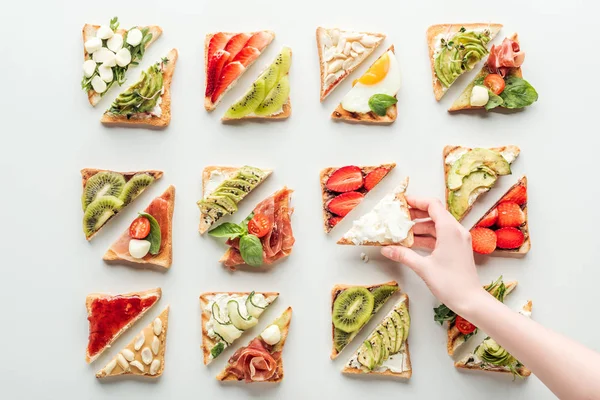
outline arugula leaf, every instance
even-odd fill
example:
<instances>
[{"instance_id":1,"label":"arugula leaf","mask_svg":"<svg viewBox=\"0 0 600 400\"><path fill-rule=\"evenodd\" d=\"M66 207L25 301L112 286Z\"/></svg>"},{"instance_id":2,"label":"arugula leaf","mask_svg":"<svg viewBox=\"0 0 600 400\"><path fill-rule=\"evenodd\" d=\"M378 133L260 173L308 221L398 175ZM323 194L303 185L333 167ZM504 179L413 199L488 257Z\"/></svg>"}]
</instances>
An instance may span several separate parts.
<instances>
[{"instance_id":1,"label":"arugula leaf","mask_svg":"<svg viewBox=\"0 0 600 400\"><path fill-rule=\"evenodd\" d=\"M263 249L262 244L260 240L257 236L250 234L246 234L240 238L239 249L242 257L245 263L249 265L255 267L260 267L263 263Z\"/></svg>"},{"instance_id":2,"label":"arugula leaf","mask_svg":"<svg viewBox=\"0 0 600 400\"><path fill-rule=\"evenodd\" d=\"M435 313L434 317L434 321L439 322L442 326L444 321L449 321L447 322L452 323L454 322L456 318L456 314L446 306L442 304L436 308L433 309Z\"/></svg>"},{"instance_id":3,"label":"arugula leaf","mask_svg":"<svg viewBox=\"0 0 600 400\"><path fill-rule=\"evenodd\" d=\"M151 245L149 252L150 254L155 255L159 253L161 244L161 231L160 226L155 218L151 215L145 212L140 212L139 215L144 217L148 219L150 223L150 232L146 238L146 240L150 241Z\"/></svg>"},{"instance_id":4,"label":"arugula leaf","mask_svg":"<svg viewBox=\"0 0 600 400\"><path fill-rule=\"evenodd\" d=\"M376 114L380 116L385 116L389 107L397 103L397 99L395 97L384 94L376 94L371 96L368 102L369 108Z\"/></svg>"},{"instance_id":5,"label":"arugula leaf","mask_svg":"<svg viewBox=\"0 0 600 400\"><path fill-rule=\"evenodd\" d=\"M110 21L110 29L114 31L115 33L119 26L120 25L118 21L118 17L114 16Z\"/></svg>"},{"instance_id":6,"label":"arugula leaf","mask_svg":"<svg viewBox=\"0 0 600 400\"><path fill-rule=\"evenodd\" d=\"M504 102L503 107L510 109L516 109L528 106L538 100L538 94L534 88L524 79L514 76L510 76L505 79L506 85L504 90L500 95Z\"/></svg>"},{"instance_id":7,"label":"arugula leaf","mask_svg":"<svg viewBox=\"0 0 600 400\"><path fill-rule=\"evenodd\" d=\"M501 106L504 104L504 100L499 96L494 93L489 89L488 88L489 99L485 106L485 109L489 111L490 110L499 106Z\"/></svg>"},{"instance_id":8,"label":"arugula leaf","mask_svg":"<svg viewBox=\"0 0 600 400\"><path fill-rule=\"evenodd\" d=\"M213 359L219 356L223 350L224 350L225 346L223 342L218 342L216 345L211 348L210 352L213 358Z\"/></svg>"},{"instance_id":9,"label":"arugula leaf","mask_svg":"<svg viewBox=\"0 0 600 400\"><path fill-rule=\"evenodd\" d=\"M226 222L214 228L208 232L209 235L215 237L224 237L230 239L234 239L243 235L246 234L247 230L243 228L243 226L230 222Z\"/></svg>"}]
</instances>

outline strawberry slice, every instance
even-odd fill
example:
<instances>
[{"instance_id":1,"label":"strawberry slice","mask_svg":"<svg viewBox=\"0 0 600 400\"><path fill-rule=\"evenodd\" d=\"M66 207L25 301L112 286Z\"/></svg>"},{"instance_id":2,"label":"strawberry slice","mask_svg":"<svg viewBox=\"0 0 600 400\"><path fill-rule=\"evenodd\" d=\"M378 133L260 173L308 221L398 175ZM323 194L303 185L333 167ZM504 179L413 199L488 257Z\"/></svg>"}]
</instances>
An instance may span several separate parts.
<instances>
[{"instance_id":1,"label":"strawberry slice","mask_svg":"<svg viewBox=\"0 0 600 400\"><path fill-rule=\"evenodd\" d=\"M239 61L242 65L246 67L254 61L262 53L254 47L250 46L246 46L237 54L233 60L233 62Z\"/></svg>"},{"instance_id":2,"label":"strawberry slice","mask_svg":"<svg viewBox=\"0 0 600 400\"><path fill-rule=\"evenodd\" d=\"M327 207L329 211L341 217L345 216L363 200L364 195L358 192L347 192L339 195L328 202Z\"/></svg>"},{"instance_id":3,"label":"strawberry slice","mask_svg":"<svg viewBox=\"0 0 600 400\"><path fill-rule=\"evenodd\" d=\"M260 51L262 51L273 39L273 35L268 32L262 31L256 33L250 38L246 44L246 46L250 46L254 47Z\"/></svg>"},{"instance_id":4,"label":"strawberry slice","mask_svg":"<svg viewBox=\"0 0 600 400\"><path fill-rule=\"evenodd\" d=\"M231 37L231 35L226 34L222 32L218 32L211 37L208 48L207 55L207 60L210 60L215 53L219 50L223 50Z\"/></svg>"},{"instance_id":5,"label":"strawberry slice","mask_svg":"<svg viewBox=\"0 0 600 400\"><path fill-rule=\"evenodd\" d=\"M344 217L334 216L330 218L329 217L328 223L331 228L332 228L338 224L343 218Z\"/></svg>"},{"instance_id":6,"label":"strawberry slice","mask_svg":"<svg viewBox=\"0 0 600 400\"><path fill-rule=\"evenodd\" d=\"M499 204L497 208L498 212L498 218L497 223L498 227L502 228L507 227L517 227L522 225L525 221L525 216L519 205L513 202L504 202Z\"/></svg>"},{"instance_id":7,"label":"strawberry slice","mask_svg":"<svg viewBox=\"0 0 600 400\"><path fill-rule=\"evenodd\" d=\"M486 228L493 226L497 222L498 218L498 210L496 207L485 216L481 220L477 225L477 227L481 227Z\"/></svg>"},{"instance_id":8,"label":"strawberry slice","mask_svg":"<svg viewBox=\"0 0 600 400\"><path fill-rule=\"evenodd\" d=\"M364 188L368 191L372 190L389 172L389 169L384 167L379 167L367 174L365 178Z\"/></svg>"},{"instance_id":9,"label":"strawberry slice","mask_svg":"<svg viewBox=\"0 0 600 400\"><path fill-rule=\"evenodd\" d=\"M230 54L230 63L244 47L251 37L249 34L244 33L240 33L233 36L227 43L224 49Z\"/></svg>"},{"instance_id":10,"label":"strawberry slice","mask_svg":"<svg viewBox=\"0 0 600 400\"><path fill-rule=\"evenodd\" d=\"M506 227L495 231L496 236L497 240L497 247L503 249L516 249L522 246L525 238L523 233L519 229L512 227Z\"/></svg>"},{"instance_id":11,"label":"strawberry slice","mask_svg":"<svg viewBox=\"0 0 600 400\"><path fill-rule=\"evenodd\" d=\"M475 252L482 254L489 254L493 252L496 248L497 243L497 239L496 235L494 231L490 229L481 227L475 227L470 231L472 239L472 247Z\"/></svg>"},{"instance_id":12,"label":"strawberry slice","mask_svg":"<svg viewBox=\"0 0 600 400\"><path fill-rule=\"evenodd\" d=\"M509 191L501 200L501 202L513 202L519 205L524 205L527 201L527 192L526 187L522 185L518 185Z\"/></svg>"},{"instance_id":13,"label":"strawberry slice","mask_svg":"<svg viewBox=\"0 0 600 400\"><path fill-rule=\"evenodd\" d=\"M363 178L361 169L356 166L346 166L336 170L333 174L331 174L326 183L326 187L328 190L340 193L355 191L363 186Z\"/></svg>"},{"instance_id":14,"label":"strawberry slice","mask_svg":"<svg viewBox=\"0 0 600 400\"><path fill-rule=\"evenodd\" d=\"M226 65L222 70L221 75L216 86L211 98L212 103L216 103L218 100L232 83L242 74L245 68L240 62L234 62Z\"/></svg>"},{"instance_id":15,"label":"strawberry slice","mask_svg":"<svg viewBox=\"0 0 600 400\"><path fill-rule=\"evenodd\" d=\"M214 91L220 77L224 65L229 58L229 53L223 50L217 50L213 55L209 61L207 69L207 83L205 95L207 97L211 95Z\"/></svg>"}]
</instances>

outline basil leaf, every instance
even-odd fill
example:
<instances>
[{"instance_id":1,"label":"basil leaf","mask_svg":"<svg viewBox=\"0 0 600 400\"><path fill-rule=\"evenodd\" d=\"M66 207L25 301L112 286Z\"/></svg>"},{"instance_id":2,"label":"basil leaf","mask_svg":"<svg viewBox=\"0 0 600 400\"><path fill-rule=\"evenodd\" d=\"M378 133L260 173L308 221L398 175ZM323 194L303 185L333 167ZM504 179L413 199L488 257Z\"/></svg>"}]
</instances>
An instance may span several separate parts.
<instances>
[{"instance_id":1,"label":"basil leaf","mask_svg":"<svg viewBox=\"0 0 600 400\"><path fill-rule=\"evenodd\" d=\"M223 342L218 342L215 346L211 348L210 352L213 358L213 359L219 356L224 349L225 347Z\"/></svg>"},{"instance_id":2,"label":"basil leaf","mask_svg":"<svg viewBox=\"0 0 600 400\"><path fill-rule=\"evenodd\" d=\"M257 236L251 234L247 234L242 236L240 240L239 247L240 253L245 263L249 265L255 267L260 267L263 263L263 249L262 244L260 240Z\"/></svg>"},{"instance_id":3,"label":"basil leaf","mask_svg":"<svg viewBox=\"0 0 600 400\"><path fill-rule=\"evenodd\" d=\"M246 233L242 226L230 222L226 222L214 228L208 232L209 235L215 237L225 237L230 239L234 239Z\"/></svg>"},{"instance_id":4,"label":"basil leaf","mask_svg":"<svg viewBox=\"0 0 600 400\"><path fill-rule=\"evenodd\" d=\"M456 314L446 306L442 304L436 308L433 309L435 313L434 317L434 321L439 322L442 326L444 321L448 321L450 323L454 322L456 318Z\"/></svg>"},{"instance_id":5,"label":"basil leaf","mask_svg":"<svg viewBox=\"0 0 600 400\"><path fill-rule=\"evenodd\" d=\"M485 109L489 111L490 110L499 106L501 106L504 104L504 100L499 96L494 93L490 90L488 88L489 99L485 106Z\"/></svg>"},{"instance_id":6,"label":"basil leaf","mask_svg":"<svg viewBox=\"0 0 600 400\"><path fill-rule=\"evenodd\" d=\"M376 94L371 96L368 102L369 108L376 114L380 116L385 116L389 107L397 103L397 99L395 97L384 94Z\"/></svg>"},{"instance_id":7,"label":"basil leaf","mask_svg":"<svg viewBox=\"0 0 600 400\"><path fill-rule=\"evenodd\" d=\"M484 83L485 75L484 77L483 75L476 78L473 83L473 86L485 86Z\"/></svg>"},{"instance_id":8,"label":"basil leaf","mask_svg":"<svg viewBox=\"0 0 600 400\"><path fill-rule=\"evenodd\" d=\"M538 94L534 88L524 79L514 76L510 76L505 79L506 85L504 90L500 95L504 102L503 107L510 109L516 109L528 106L538 100Z\"/></svg>"},{"instance_id":9,"label":"basil leaf","mask_svg":"<svg viewBox=\"0 0 600 400\"><path fill-rule=\"evenodd\" d=\"M140 212L139 215L144 217L148 219L150 223L150 232L145 239L151 242L151 246L149 252L150 254L155 255L159 254L161 243L161 230L160 226L157 221L153 216L149 214L144 212Z\"/></svg>"}]
</instances>

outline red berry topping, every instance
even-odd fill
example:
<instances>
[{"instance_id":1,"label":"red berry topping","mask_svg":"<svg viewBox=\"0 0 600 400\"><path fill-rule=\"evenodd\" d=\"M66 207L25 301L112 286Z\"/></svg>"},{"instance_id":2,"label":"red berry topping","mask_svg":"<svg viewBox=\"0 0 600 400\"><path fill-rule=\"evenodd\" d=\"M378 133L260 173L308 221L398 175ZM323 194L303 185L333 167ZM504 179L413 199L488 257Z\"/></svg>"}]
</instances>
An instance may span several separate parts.
<instances>
[{"instance_id":1,"label":"red berry topping","mask_svg":"<svg viewBox=\"0 0 600 400\"><path fill-rule=\"evenodd\" d=\"M214 91L221 76L221 73L225 64L230 56L229 53L223 50L217 50L209 60L208 64L207 73L207 85L206 87L205 96L211 96Z\"/></svg>"},{"instance_id":2,"label":"red berry topping","mask_svg":"<svg viewBox=\"0 0 600 400\"><path fill-rule=\"evenodd\" d=\"M509 191L501 200L501 202L513 202L519 205L524 205L527 201L527 188L523 185L518 185Z\"/></svg>"},{"instance_id":3,"label":"red berry topping","mask_svg":"<svg viewBox=\"0 0 600 400\"><path fill-rule=\"evenodd\" d=\"M525 216L519 205L515 203L511 202L505 202L499 204L497 208L498 212L498 218L497 223L498 227L502 228L507 227L517 227L522 225L525 221Z\"/></svg>"},{"instance_id":4,"label":"red berry topping","mask_svg":"<svg viewBox=\"0 0 600 400\"><path fill-rule=\"evenodd\" d=\"M500 229L495 232L497 239L497 247L503 249L516 249L522 246L525 238L523 233L519 229L512 227L506 227Z\"/></svg>"},{"instance_id":5,"label":"red berry topping","mask_svg":"<svg viewBox=\"0 0 600 400\"><path fill-rule=\"evenodd\" d=\"M475 252L482 254L489 254L493 252L496 248L497 240L495 232L490 229L481 227L475 227L470 231L472 239L472 247Z\"/></svg>"},{"instance_id":6,"label":"red berry topping","mask_svg":"<svg viewBox=\"0 0 600 400\"><path fill-rule=\"evenodd\" d=\"M330 218L329 217L328 223L331 228L332 228L338 224L343 218L344 217L335 216Z\"/></svg>"},{"instance_id":7,"label":"red berry topping","mask_svg":"<svg viewBox=\"0 0 600 400\"><path fill-rule=\"evenodd\" d=\"M216 86L211 98L212 103L216 103L226 90L243 72L246 68L239 62L234 62L226 65L222 70L221 75Z\"/></svg>"},{"instance_id":8,"label":"red berry topping","mask_svg":"<svg viewBox=\"0 0 600 400\"><path fill-rule=\"evenodd\" d=\"M364 186L367 191L371 190L389 173L389 169L384 167L379 167L372 171L366 175L365 180Z\"/></svg>"},{"instance_id":9,"label":"red berry topping","mask_svg":"<svg viewBox=\"0 0 600 400\"><path fill-rule=\"evenodd\" d=\"M477 227L482 227L487 228L492 226L497 223L498 217L498 212L497 208L494 208L494 209L484 216L481 220L477 225Z\"/></svg>"},{"instance_id":10,"label":"red berry topping","mask_svg":"<svg viewBox=\"0 0 600 400\"><path fill-rule=\"evenodd\" d=\"M363 178L361 169L356 166L346 166L336 170L328 179L326 183L326 188L331 191L341 193L355 191L363 186Z\"/></svg>"},{"instance_id":11,"label":"red berry topping","mask_svg":"<svg viewBox=\"0 0 600 400\"><path fill-rule=\"evenodd\" d=\"M227 43L224 50L230 53L230 58L229 62L231 62L244 47L251 37L251 36L246 33L240 33L233 36Z\"/></svg>"},{"instance_id":12,"label":"red berry topping","mask_svg":"<svg viewBox=\"0 0 600 400\"><path fill-rule=\"evenodd\" d=\"M355 207L361 202L364 197L364 195L358 192L349 192L341 194L329 201L327 207L331 213L335 214L341 217L345 216Z\"/></svg>"}]
</instances>

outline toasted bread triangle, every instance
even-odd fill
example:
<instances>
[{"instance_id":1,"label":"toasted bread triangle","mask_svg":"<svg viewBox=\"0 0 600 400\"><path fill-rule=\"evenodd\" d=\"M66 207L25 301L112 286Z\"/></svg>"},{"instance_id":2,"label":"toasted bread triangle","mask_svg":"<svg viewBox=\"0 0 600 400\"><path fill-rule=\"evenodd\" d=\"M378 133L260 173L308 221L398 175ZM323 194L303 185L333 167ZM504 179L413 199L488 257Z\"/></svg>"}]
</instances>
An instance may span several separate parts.
<instances>
[{"instance_id":1,"label":"toasted bread triangle","mask_svg":"<svg viewBox=\"0 0 600 400\"><path fill-rule=\"evenodd\" d=\"M277 325L279 328L281 333L281 337L279 342L273 346L271 353L282 353L289 331L292 315L292 308L288 307L271 325ZM284 375L283 362L283 358L281 354L277 362L276 374L265 382L277 383L283 380ZM228 371L230 364L228 360L227 365L216 378L218 381L239 381L238 377ZM258 339L262 336L258 335L255 339Z\"/></svg>"},{"instance_id":2,"label":"toasted bread triangle","mask_svg":"<svg viewBox=\"0 0 600 400\"><path fill-rule=\"evenodd\" d=\"M169 305L149 324L102 369L96 373L96 378L103 378L111 376L126 375L134 375L152 378L157 378L163 374L165 362L164 354L165 355L168 324ZM145 360L143 354L146 357L152 356ZM142 335L144 338L143 342L141 339Z\"/></svg>"},{"instance_id":3,"label":"toasted bread triangle","mask_svg":"<svg viewBox=\"0 0 600 400\"><path fill-rule=\"evenodd\" d=\"M127 228L120 238L116 240L106 252L103 257L104 260L109 261L122 260L133 263L153 265L165 268L170 268L172 261L172 223L175 201L175 187L170 185L162 195L156 198L153 202L158 199L164 200L167 204L167 227L166 231L167 235L166 239L161 241L161 249L157 255L153 255L149 253L144 257L140 259L135 258L130 255L128 249L128 244L131 239L129 232L129 228ZM149 204L143 212L150 213L151 207ZM163 230L161 225L161 232Z\"/></svg>"}]
</instances>

